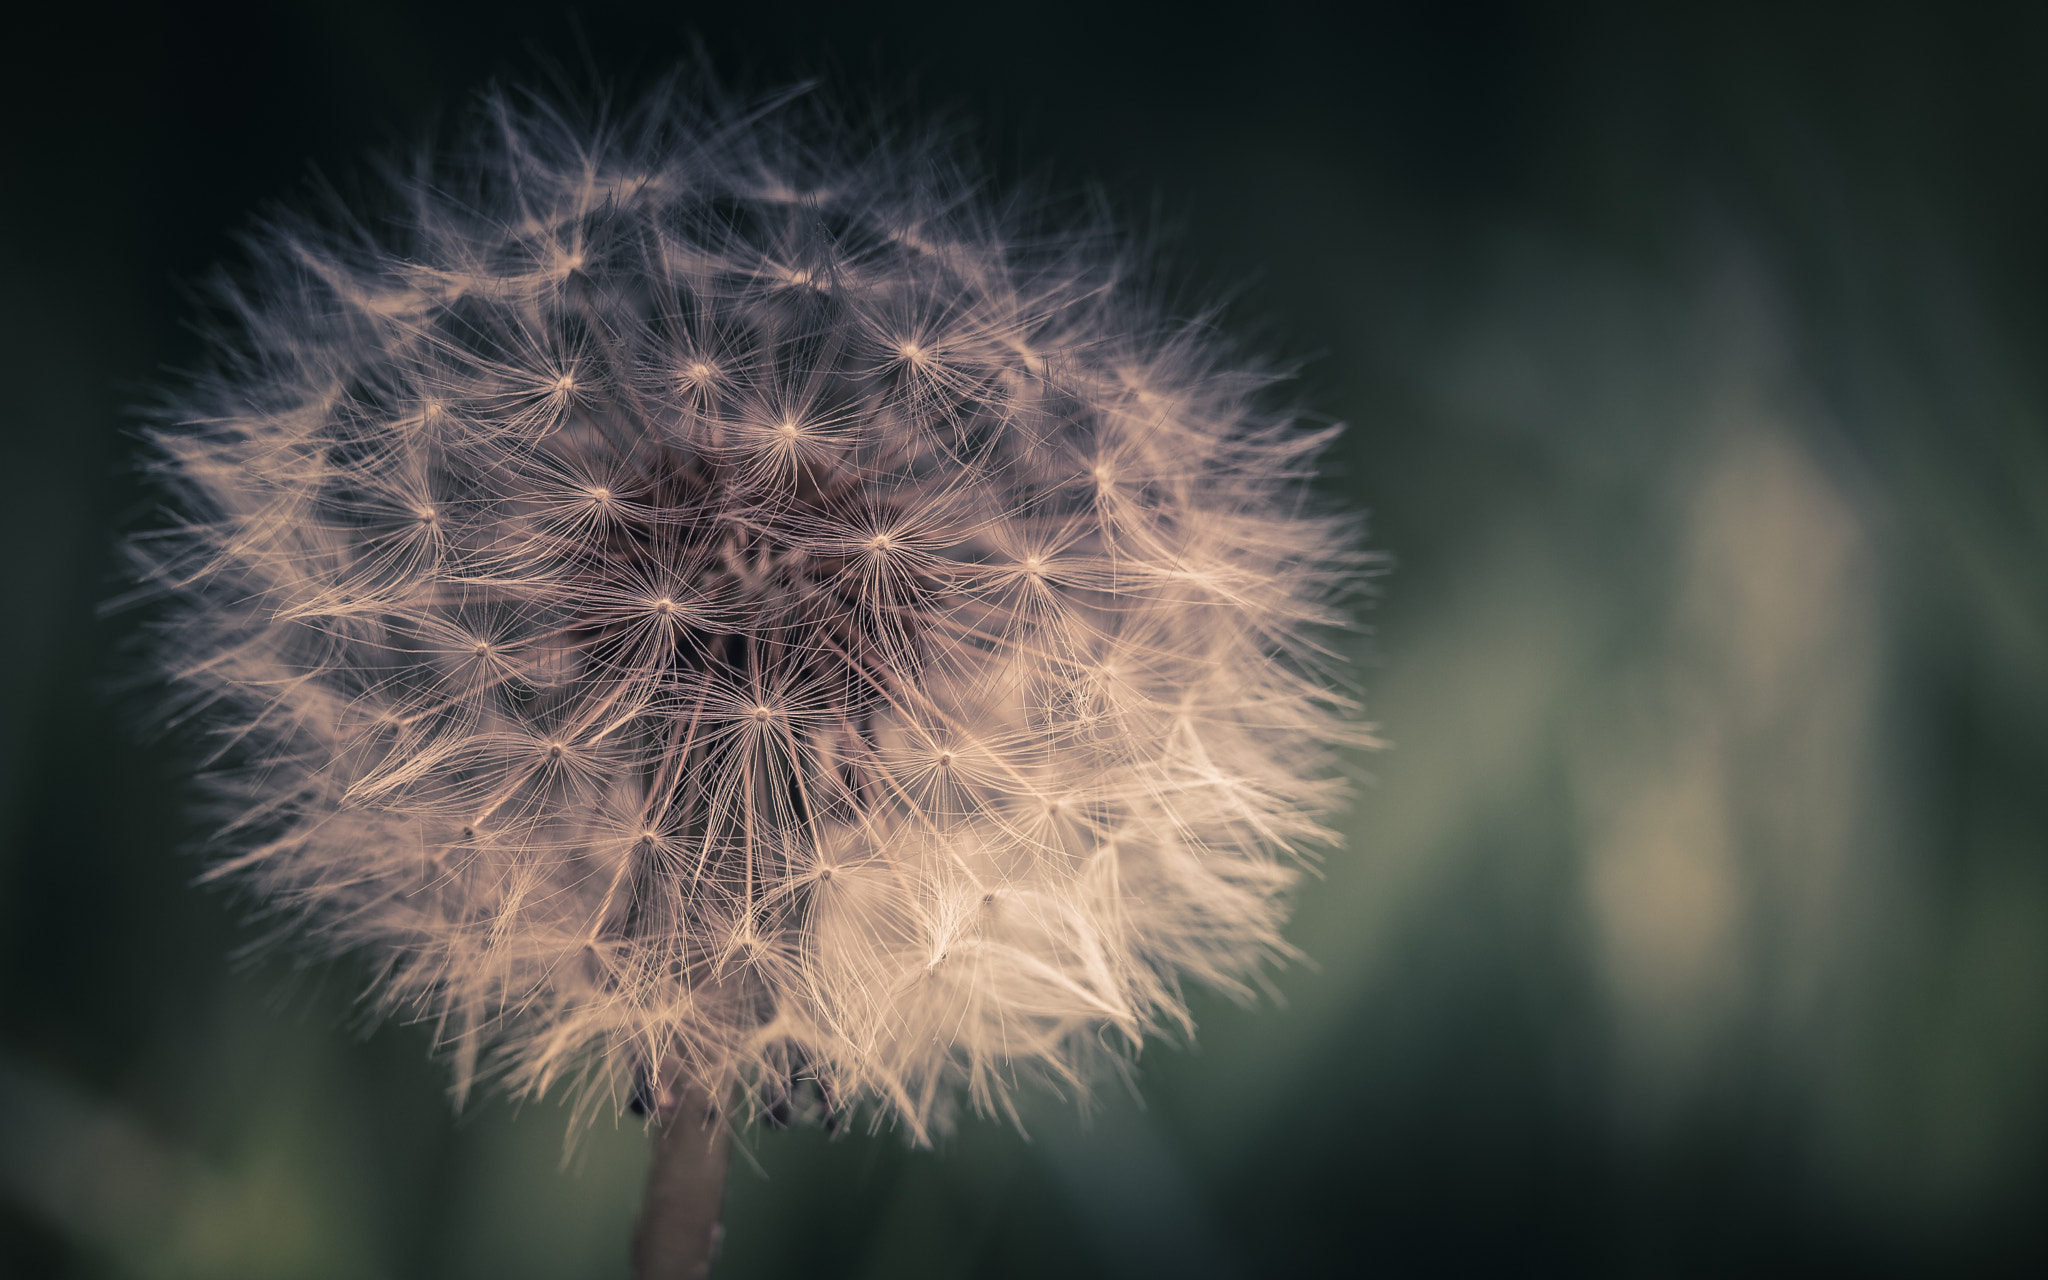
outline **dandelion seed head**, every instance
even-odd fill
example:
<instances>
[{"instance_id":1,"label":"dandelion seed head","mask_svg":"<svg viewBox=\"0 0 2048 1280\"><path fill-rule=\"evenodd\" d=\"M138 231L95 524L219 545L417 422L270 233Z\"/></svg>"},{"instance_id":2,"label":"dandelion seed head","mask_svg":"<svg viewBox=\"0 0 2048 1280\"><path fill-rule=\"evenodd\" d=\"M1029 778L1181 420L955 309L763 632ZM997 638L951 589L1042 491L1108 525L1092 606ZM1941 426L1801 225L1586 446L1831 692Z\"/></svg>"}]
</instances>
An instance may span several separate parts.
<instances>
[{"instance_id":1,"label":"dandelion seed head","mask_svg":"<svg viewBox=\"0 0 2048 1280\"><path fill-rule=\"evenodd\" d=\"M1145 300L1101 227L1029 228L995 212L937 146L844 135L792 104L748 113L663 99L594 124L497 96L459 164L427 165L398 184L412 221L384 240L310 219L278 223L230 305L212 371L193 380L152 435L180 522L133 543L139 571L173 602L161 652L176 688L219 747L211 784L226 816L215 875L244 885L318 949L371 955L383 1008L430 1019L453 1058L459 1090L490 1069L520 1092L581 1080L594 1096L670 1096L680 1084L775 1109L806 1093L827 1111L859 1106L926 1140L961 1098L999 1112L1031 1077L1083 1088L1104 1055L1134 1052L1148 1030L1189 1028L1181 993L1190 980L1249 997L1263 968L1284 960L1287 893L1337 794L1333 750L1363 741L1325 640L1366 565L1346 519L1315 513L1305 483L1327 438L1271 403L1270 383L1203 324L1171 321Z\"/></svg>"}]
</instances>

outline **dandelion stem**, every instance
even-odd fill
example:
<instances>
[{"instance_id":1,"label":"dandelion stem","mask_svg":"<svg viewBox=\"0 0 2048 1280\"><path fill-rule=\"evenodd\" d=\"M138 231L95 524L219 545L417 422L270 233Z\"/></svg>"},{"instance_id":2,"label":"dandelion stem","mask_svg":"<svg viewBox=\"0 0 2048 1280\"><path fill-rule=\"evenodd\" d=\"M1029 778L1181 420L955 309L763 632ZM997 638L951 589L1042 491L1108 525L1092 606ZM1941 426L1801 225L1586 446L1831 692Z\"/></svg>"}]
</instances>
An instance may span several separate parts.
<instances>
[{"instance_id":1,"label":"dandelion stem","mask_svg":"<svg viewBox=\"0 0 2048 1280\"><path fill-rule=\"evenodd\" d=\"M657 1112L656 1137L641 1214L635 1229L632 1252L632 1280L701 1280L709 1275L723 1236L721 1217L729 1150L729 1130L703 1093L692 1090Z\"/></svg>"}]
</instances>

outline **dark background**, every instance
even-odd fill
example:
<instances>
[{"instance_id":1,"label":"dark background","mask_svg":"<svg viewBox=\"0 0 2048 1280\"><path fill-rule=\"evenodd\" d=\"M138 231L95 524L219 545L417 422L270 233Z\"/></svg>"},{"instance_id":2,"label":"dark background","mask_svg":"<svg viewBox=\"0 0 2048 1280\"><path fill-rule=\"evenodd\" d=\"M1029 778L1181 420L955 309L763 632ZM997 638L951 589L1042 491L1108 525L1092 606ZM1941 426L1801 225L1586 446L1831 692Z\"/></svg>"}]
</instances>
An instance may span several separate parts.
<instances>
[{"instance_id":1,"label":"dark background","mask_svg":"<svg viewBox=\"0 0 2048 1280\"><path fill-rule=\"evenodd\" d=\"M0 232L0 1270L11 1276L620 1276L645 1152L638 1125L602 1122L563 1154L568 1115L550 1103L451 1110L419 1029L359 1025L353 973L233 959L250 936L229 900L197 890L180 745L143 742L120 648L136 618L94 616L114 589L114 536L150 519L123 431L154 380L196 358L189 293L266 202L307 200L310 172L352 191L369 156L448 125L491 79L641 82L701 48L728 85L770 88L812 74L839 100L952 119L1001 184L1101 189L1127 226L1159 238L1174 297L1230 296L1225 326L1304 364L1303 401L1352 424L1329 484L1398 558L1360 660L1390 738L1291 935L1318 963L1280 975L1284 1006L1198 1001L1199 1043L1146 1049L1133 1098L1112 1083L1085 1127L1070 1100L1040 1099L1017 1132L974 1121L934 1153L889 1134L756 1133L733 1172L723 1276L2034 1274L2048 1254L2048 329L2048 7L1937 4L991 5L412 4L319 0L270 8L45 6L7 21Z\"/></svg>"}]
</instances>

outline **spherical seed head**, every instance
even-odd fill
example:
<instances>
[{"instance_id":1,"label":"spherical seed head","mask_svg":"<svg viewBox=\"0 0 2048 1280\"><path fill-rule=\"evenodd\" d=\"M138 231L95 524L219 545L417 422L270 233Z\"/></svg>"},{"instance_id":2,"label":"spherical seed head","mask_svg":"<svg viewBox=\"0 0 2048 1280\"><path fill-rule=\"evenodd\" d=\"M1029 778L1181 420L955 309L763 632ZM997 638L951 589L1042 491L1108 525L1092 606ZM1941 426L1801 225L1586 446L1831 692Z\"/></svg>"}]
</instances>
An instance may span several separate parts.
<instances>
[{"instance_id":1,"label":"spherical seed head","mask_svg":"<svg viewBox=\"0 0 2048 1280\"><path fill-rule=\"evenodd\" d=\"M1170 323L1123 284L1113 240L1094 227L1037 232L992 214L937 148L842 133L789 106L746 114L661 100L597 126L496 97L463 159L398 180L411 220L389 243L298 220L268 230L217 357L153 435L184 522L134 543L145 573L179 604L164 662L223 745L216 785L232 813L216 875L241 881L318 948L371 955L382 1001L432 1019L453 1051L461 1089L485 1060L531 1091L570 1075L654 1093L680 1082L782 1110L796 1091L832 1110L867 1104L925 1138L964 1086L977 1107L1006 1108L1013 1082L1036 1073L1083 1084L1103 1046L1188 1022L1179 992L1188 978L1237 993L1284 950L1285 893L1334 796L1328 748L1359 733L1324 673L1316 640L1361 566L1344 521L1304 514L1305 477L1326 438L1261 405L1270 376L1233 363L1200 325Z\"/></svg>"}]
</instances>

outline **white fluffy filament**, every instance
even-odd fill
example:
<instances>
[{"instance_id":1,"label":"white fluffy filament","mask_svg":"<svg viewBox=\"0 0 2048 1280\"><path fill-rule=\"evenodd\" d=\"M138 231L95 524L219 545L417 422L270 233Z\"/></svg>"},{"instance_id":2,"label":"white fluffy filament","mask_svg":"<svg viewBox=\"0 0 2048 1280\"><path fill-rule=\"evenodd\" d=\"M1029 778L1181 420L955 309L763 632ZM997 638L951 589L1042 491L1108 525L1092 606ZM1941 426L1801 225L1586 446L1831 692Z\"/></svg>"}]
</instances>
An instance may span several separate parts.
<instances>
[{"instance_id":1,"label":"white fluffy filament","mask_svg":"<svg viewBox=\"0 0 2048 1280\"><path fill-rule=\"evenodd\" d=\"M770 1110L872 1108L926 1139L964 1086L976 1108L1005 1110L1021 1077L1084 1083L1101 1055L1134 1051L1149 1028L1187 1029L1185 979L1241 994L1282 954L1286 893L1336 794L1330 747L1359 739L1317 643L1366 563L1345 520L1304 513L1306 478L1328 437L1260 404L1274 376L1234 365L1200 325L1172 324L1134 294L1099 227L1031 236L989 211L933 148L881 141L816 150L819 121L656 103L604 126L499 99L465 157L398 180L411 216L394 237L283 222L267 228L216 363L153 435L181 518L135 545L146 575L179 605L162 650L176 684L221 747L213 784L231 814L213 874L243 883L316 949L372 956L380 999L437 1023L465 1089L483 1061L533 1092L567 1076L619 1089L688 1086Z\"/></svg>"}]
</instances>

